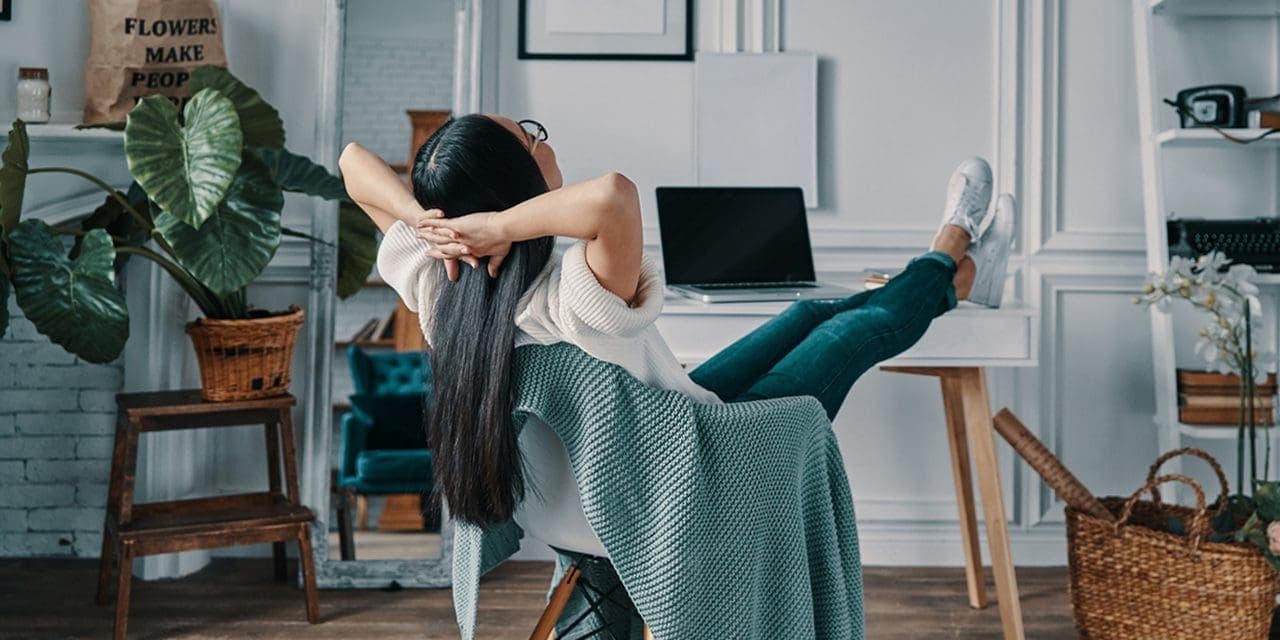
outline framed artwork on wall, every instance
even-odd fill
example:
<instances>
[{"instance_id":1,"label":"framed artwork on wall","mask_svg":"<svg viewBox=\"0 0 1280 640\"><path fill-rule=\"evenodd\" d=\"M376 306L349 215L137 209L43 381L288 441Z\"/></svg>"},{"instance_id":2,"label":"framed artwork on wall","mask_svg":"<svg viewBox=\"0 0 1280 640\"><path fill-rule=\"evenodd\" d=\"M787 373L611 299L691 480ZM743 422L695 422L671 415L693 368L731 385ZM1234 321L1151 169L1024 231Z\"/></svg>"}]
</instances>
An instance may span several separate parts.
<instances>
[{"instance_id":1,"label":"framed artwork on wall","mask_svg":"<svg viewBox=\"0 0 1280 640\"><path fill-rule=\"evenodd\" d=\"M7 21L11 20L12 12L12 0L0 0L0 21Z\"/></svg>"},{"instance_id":2,"label":"framed artwork on wall","mask_svg":"<svg viewBox=\"0 0 1280 640\"><path fill-rule=\"evenodd\" d=\"M693 60L693 0L519 0L518 35L518 59L657 60L688 61Z\"/></svg>"}]
</instances>

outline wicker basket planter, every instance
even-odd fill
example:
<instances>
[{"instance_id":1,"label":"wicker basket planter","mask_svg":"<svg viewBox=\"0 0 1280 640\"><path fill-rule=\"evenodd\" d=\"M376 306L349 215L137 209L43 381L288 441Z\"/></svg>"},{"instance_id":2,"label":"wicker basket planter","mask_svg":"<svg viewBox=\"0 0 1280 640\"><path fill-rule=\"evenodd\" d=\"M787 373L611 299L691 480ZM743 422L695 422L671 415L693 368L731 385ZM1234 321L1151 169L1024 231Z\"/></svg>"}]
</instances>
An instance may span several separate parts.
<instances>
[{"instance_id":1,"label":"wicker basket planter","mask_svg":"<svg viewBox=\"0 0 1280 640\"><path fill-rule=\"evenodd\" d=\"M1149 469L1145 484L1130 497L1097 498L1006 408L994 417L994 427L1067 504L1066 511L1071 606L1079 638L1093 640L1266 640L1271 626L1277 588L1277 575L1257 547L1244 543L1209 541L1213 521L1228 504L1228 483L1220 465L1206 452L1188 446L1162 454ZM1213 507L1207 507L1203 490L1195 480L1183 475L1157 475L1164 462L1184 454L1200 458L1210 464L1222 491ZM1158 487L1171 481L1190 485L1196 494L1196 508L1162 503ZM1186 531L1169 530L1175 520ZM1150 491L1152 500L1142 499Z\"/></svg>"},{"instance_id":2,"label":"wicker basket planter","mask_svg":"<svg viewBox=\"0 0 1280 640\"><path fill-rule=\"evenodd\" d=\"M1130 639L1173 640L1262 640L1268 637L1276 601L1276 574L1256 547L1241 543L1208 542L1211 521L1226 502L1227 484L1220 467L1203 451L1186 448L1165 453L1152 467L1144 486L1128 498L1113 497L1100 499L1115 520L1100 518L1070 506L1066 508L1071 601L1079 638L1101 640ZM1156 476L1159 466L1172 456L1190 454L1208 460L1223 488L1215 509L1207 508L1203 491L1194 479L1181 475ZM1177 481L1191 486L1196 493L1196 508L1162 503L1156 486ZM1180 520L1188 531L1182 535L1168 531L1171 519ZM1141 499L1150 490L1153 500Z\"/></svg>"},{"instance_id":3,"label":"wicker basket planter","mask_svg":"<svg viewBox=\"0 0 1280 640\"><path fill-rule=\"evenodd\" d=\"M202 397L209 401L230 401L275 396L286 393L289 387L293 352L297 334L304 318L304 310L292 305L287 312L256 318L232 320L199 319L188 324L186 330L192 341L196 353L202 381Z\"/></svg>"}]
</instances>

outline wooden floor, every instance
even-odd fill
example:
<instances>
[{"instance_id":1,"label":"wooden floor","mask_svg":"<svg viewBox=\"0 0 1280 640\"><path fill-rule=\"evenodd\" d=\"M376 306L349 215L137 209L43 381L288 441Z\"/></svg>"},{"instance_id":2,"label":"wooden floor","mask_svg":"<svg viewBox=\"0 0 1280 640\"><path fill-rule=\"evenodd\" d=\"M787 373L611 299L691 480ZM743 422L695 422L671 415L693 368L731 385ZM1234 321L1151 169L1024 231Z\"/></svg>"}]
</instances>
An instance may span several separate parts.
<instances>
[{"instance_id":1,"label":"wooden floor","mask_svg":"<svg viewBox=\"0 0 1280 640\"><path fill-rule=\"evenodd\" d=\"M301 590L272 581L269 559L221 559L194 575L169 582L134 582L129 638L137 640L182 639L241 639L330 638L343 640L457 638L448 590L348 591L321 590L321 625L306 624ZM109 638L113 608L92 605L97 561L77 559L0 559L0 638ZM865 581L868 638L875 640L963 638L998 638L1000 626L996 607L974 611L967 606L962 569L866 568ZM541 610L551 570L550 563L509 563L500 567L483 583L479 618L480 638L526 638ZM1065 569L1019 569L1027 638L1038 640L1074 639L1067 599Z\"/></svg>"}]
</instances>

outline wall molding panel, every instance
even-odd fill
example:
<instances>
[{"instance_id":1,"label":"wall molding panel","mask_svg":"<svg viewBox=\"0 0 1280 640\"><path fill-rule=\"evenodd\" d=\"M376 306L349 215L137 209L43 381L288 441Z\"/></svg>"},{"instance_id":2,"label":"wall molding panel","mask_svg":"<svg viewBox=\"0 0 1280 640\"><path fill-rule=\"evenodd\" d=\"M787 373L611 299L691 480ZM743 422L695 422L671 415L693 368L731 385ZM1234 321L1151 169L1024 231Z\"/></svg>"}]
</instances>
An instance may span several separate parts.
<instances>
[{"instance_id":1,"label":"wall molding panel","mask_svg":"<svg viewBox=\"0 0 1280 640\"><path fill-rule=\"evenodd\" d=\"M1140 225L1104 227L1071 227L1064 218L1062 202L1063 118L1063 16L1064 6L1061 0L1030 0L1027 29L1029 35L1027 80L1029 92L1027 139L1028 156L1041 170L1030 172L1027 202L1035 204L1038 210L1027 218L1034 250L1044 252L1109 252L1132 253L1144 251L1145 238Z\"/></svg>"},{"instance_id":2,"label":"wall molding panel","mask_svg":"<svg viewBox=\"0 0 1280 640\"><path fill-rule=\"evenodd\" d=\"M1121 273L1104 267L1095 269L1079 268L1064 269L1060 266L1047 269L1039 268L1032 269L1032 279L1037 283L1034 303L1040 310L1046 339L1042 341L1039 374L1039 419L1033 421L1025 419L1028 427L1060 458L1065 458L1066 440L1072 434L1065 423L1064 406L1069 400L1063 385L1069 373L1062 370L1065 353L1074 345L1066 345L1063 326L1074 319L1065 318L1064 303L1069 296L1085 294L1102 294L1119 297L1121 304L1132 306L1135 324L1144 324L1147 314L1129 301L1136 294L1143 280L1141 273ZM1064 503L1055 496L1049 487L1028 469L1029 487L1034 487L1025 496L1028 507L1024 525L1062 524ZM1154 440L1156 433L1153 425L1137 425L1132 428L1150 428L1149 437ZM1135 466L1135 477L1142 470L1143 462Z\"/></svg>"}]
</instances>

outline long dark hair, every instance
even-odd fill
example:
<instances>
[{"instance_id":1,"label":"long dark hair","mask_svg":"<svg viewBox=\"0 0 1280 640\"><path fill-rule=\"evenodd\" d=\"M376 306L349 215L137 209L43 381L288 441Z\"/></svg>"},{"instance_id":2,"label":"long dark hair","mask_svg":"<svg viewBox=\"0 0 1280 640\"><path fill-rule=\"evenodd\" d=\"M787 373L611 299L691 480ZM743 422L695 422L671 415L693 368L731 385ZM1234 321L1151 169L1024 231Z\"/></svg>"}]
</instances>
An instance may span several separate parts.
<instances>
[{"instance_id":1,"label":"long dark hair","mask_svg":"<svg viewBox=\"0 0 1280 640\"><path fill-rule=\"evenodd\" d=\"M525 486L512 415L513 402L512 371L517 301L550 258L554 238L546 237L514 243L496 278L489 278L486 257L474 269L460 263L458 281L447 282L442 269L434 271L442 280L428 320L433 390L426 416L426 429L432 449L436 490L446 500L452 516L479 525L508 520L524 496ZM432 135L417 152L412 175L415 197L423 208L441 208L449 218L484 211L500 211L547 191L548 187L530 152L511 131L484 115L468 115L452 119Z\"/></svg>"}]
</instances>

